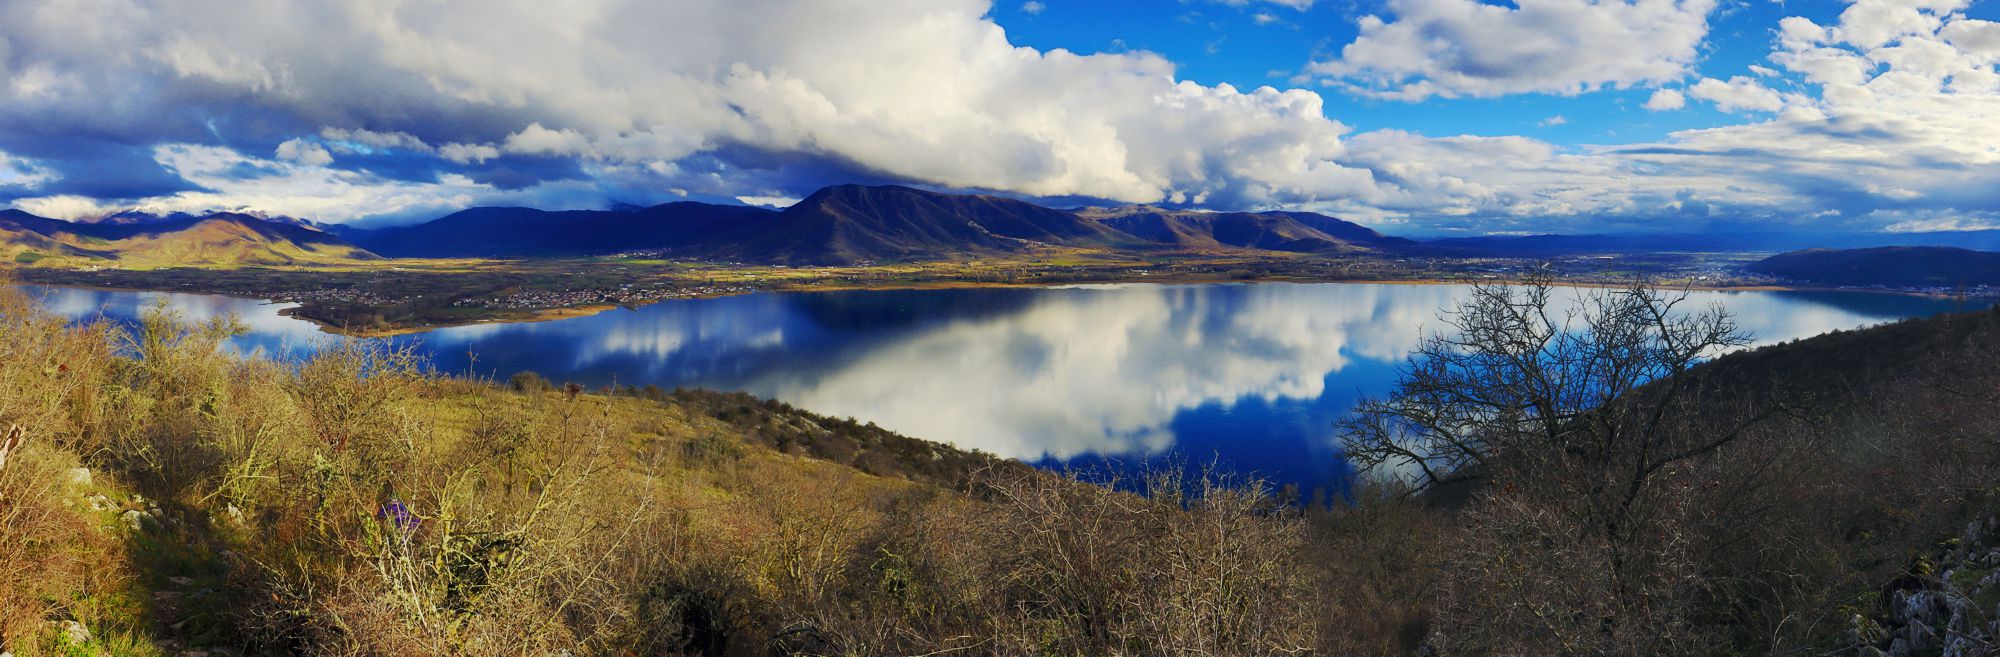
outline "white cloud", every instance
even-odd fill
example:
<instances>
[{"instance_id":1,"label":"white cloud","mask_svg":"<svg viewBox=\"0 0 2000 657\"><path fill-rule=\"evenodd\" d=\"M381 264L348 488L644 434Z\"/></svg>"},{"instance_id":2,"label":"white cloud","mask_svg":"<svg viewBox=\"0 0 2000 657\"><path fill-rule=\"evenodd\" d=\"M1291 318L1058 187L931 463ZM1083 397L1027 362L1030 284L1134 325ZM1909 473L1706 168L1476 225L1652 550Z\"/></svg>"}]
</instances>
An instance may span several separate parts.
<instances>
[{"instance_id":1,"label":"white cloud","mask_svg":"<svg viewBox=\"0 0 2000 657\"><path fill-rule=\"evenodd\" d=\"M1540 121L1536 124L1541 127L1552 127L1564 125L1569 122L1567 118L1559 114L1548 117Z\"/></svg>"},{"instance_id":2,"label":"white cloud","mask_svg":"<svg viewBox=\"0 0 2000 657\"><path fill-rule=\"evenodd\" d=\"M1021 12L1031 15L1039 15L1046 9L1046 5L1042 2L1035 0L1030 0L1021 4Z\"/></svg>"},{"instance_id":3,"label":"white cloud","mask_svg":"<svg viewBox=\"0 0 2000 657\"><path fill-rule=\"evenodd\" d=\"M581 155L590 152L591 141L581 133L573 129L551 130L537 122L506 138L503 149L508 152L532 154ZM672 156L685 155L677 153Z\"/></svg>"},{"instance_id":4,"label":"white cloud","mask_svg":"<svg viewBox=\"0 0 2000 657\"><path fill-rule=\"evenodd\" d=\"M1654 92L1643 105L1645 109L1653 111L1668 111L1682 109L1686 104L1685 96L1680 92L1672 89L1659 89Z\"/></svg>"},{"instance_id":5,"label":"white cloud","mask_svg":"<svg viewBox=\"0 0 2000 657\"><path fill-rule=\"evenodd\" d=\"M779 195L747 195L735 197L738 201L745 204L775 208L785 208L796 204L803 199Z\"/></svg>"},{"instance_id":6,"label":"white cloud","mask_svg":"<svg viewBox=\"0 0 2000 657\"><path fill-rule=\"evenodd\" d=\"M1361 94L1415 101L1430 97L1486 97L1520 93L1578 94L1605 87L1622 88L1679 79L1690 71L1707 31L1714 0L1522 0L1514 7L1484 3L1477 0L1389 0L1386 6L1393 18L1370 15L1360 19L1357 39L1343 48L1339 57L1311 63L1309 72Z\"/></svg>"},{"instance_id":7,"label":"white cloud","mask_svg":"<svg viewBox=\"0 0 2000 657\"><path fill-rule=\"evenodd\" d=\"M438 149L439 156L447 160L461 164L482 163L500 157L500 149L495 146L451 143L443 146Z\"/></svg>"},{"instance_id":8,"label":"white cloud","mask_svg":"<svg viewBox=\"0 0 2000 657\"><path fill-rule=\"evenodd\" d=\"M1865 49L1877 48L1906 35L1929 34L1936 32L1946 13L1964 8L1970 0L1856 0L1841 14L1837 27L1830 32L1834 38Z\"/></svg>"},{"instance_id":9,"label":"white cloud","mask_svg":"<svg viewBox=\"0 0 2000 657\"><path fill-rule=\"evenodd\" d=\"M100 216L124 209L118 206L101 202L96 199L73 195L48 196L25 198L14 201L13 205L21 210L38 216L63 219Z\"/></svg>"},{"instance_id":10,"label":"white cloud","mask_svg":"<svg viewBox=\"0 0 2000 657\"><path fill-rule=\"evenodd\" d=\"M1252 20L1258 25L1269 25L1281 23L1282 19L1275 15L1268 12L1258 12L1252 15Z\"/></svg>"},{"instance_id":11,"label":"white cloud","mask_svg":"<svg viewBox=\"0 0 2000 657\"><path fill-rule=\"evenodd\" d=\"M639 170L674 163L682 178L656 181L659 188L699 185L724 174L749 187L775 154L818 158L818 165L957 188L1145 202L1197 197L1248 204L1313 200L1348 193L1367 176L1336 165L1346 127L1324 116L1321 97L1311 91L1204 86L1175 79L1175 65L1149 52L1083 54L1016 47L987 15L987 0L886 0L857 4L799 0L691 0L666 4L595 0L551 4L540 0L397 2L311 0L279 6L212 0L182 0L171 13L73 0L33 0L0 5L0 34L24 55L15 59L81 81L47 102L0 96L0 115L39 116L59 112L118 124L105 132L154 130L158 117L96 109L144 106L200 114L199 102L293 117L315 134L372 147L439 143L439 157L471 164L509 153L567 157ZM203 130L191 119L173 126L194 142ZM318 163L320 154L301 142L287 152ZM691 171L686 160L709 156L720 163ZM1310 2L1289 0L1278 5L1304 9Z\"/></svg>"},{"instance_id":12,"label":"white cloud","mask_svg":"<svg viewBox=\"0 0 2000 657\"><path fill-rule=\"evenodd\" d=\"M979 0L880 0L851 6L814 0L689 0L674 3L493 1L480 4L304 1L285 5L178 0L174 12L149 12L134 3L28 0L0 4L8 76L0 79L0 137L86 135L120 145L165 145L157 157L201 189L149 200L180 209L247 208L333 220L490 202L568 207L667 192L712 197L800 195L817 183L866 177L1042 196L1204 204L1225 208L1312 207L1388 226L1465 230L1554 230L1701 221L1839 222L1875 227L1907 221L1884 213L2000 208L2000 24L1963 17L1958 1L1859 0L1832 26L1797 17L1781 20L1770 63L1783 72L1703 80L1687 72L1706 30L1711 0L1524 0L1511 7L1466 0L1390 0L1390 18L1364 18L1361 38L1315 71L1370 94L1483 96L1663 84L1643 105L1658 112L1698 100L1757 115L1737 125L1678 132L1650 144L1562 147L1523 137L1428 136L1386 129L1353 136L1310 90L1208 86L1177 79L1174 64L1146 52L1083 55L1013 46ZM0 190L49 206L76 204L47 145L30 167L0 155ZM380 158L347 157L385 150L528 177L521 179L352 171ZM226 142L248 150L196 157L194 144ZM258 137L218 132L242 127L238 117L257 116ZM517 166L517 154L565 161ZM1247 13L1277 6L1240 0ZM1858 22L1892 16L1892 28Z\"/></svg>"},{"instance_id":13,"label":"white cloud","mask_svg":"<svg viewBox=\"0 0 2000 657\"><path fill-rule=\"evenodd\" d=\"M346 150L358 147L381 150L404 150L427 153L435 151L432 147L413 135L401 132L377 132L364 129L344 129L328 127L323 129L320 134L321 138L336 149Z\"/></svg>"},{"instance_id":14,"label":"white cloud","mask_svg":"<svg viewBox=\"0 0 2000 657\"><path fill-rule=\"evenodd\" d=\"M1714 103L1718 109L1727 112L1750 110L1765 112L1775 112L1783 108L1785 102L1779 94L1748 77L1735 76L1726 82L1712 78L1704 78L1688 89L1689 95Z\"/></svg>"},{"instance_id":15,"label":"white cloud","mask_svg":"<svg viewBox=\"0 0 2000 657\"><path fill-rule=\"evenodd\" d=\"M1651 155L1635 155L1607 149L1567 149L1529 138L1461 136L1433 138L1403 131L1381 130L1354 136L1346 162L1375 171L1381 193L1354 201L1391 216L1414 216L1437 228L1489 231L1559 231L1580 229L1579 221L1598 222L1583 229L1625 229L1676 232L1688 229L1687 223L1731 216L1753 219L1755 209L1802 202L1796 193L1777 179L1742 176L1730 169L1713 170ZM1357 209L1334 206L1327 209L1353 214ZM1679 225L1663 227L1654 223L1669 220Z\"/></svg>"},{"instance_id":16,"label":"white cloud","mask_svg":"<svg viewBox=\"0 0 2000 657\"><path fill-rule=\"evenodd\" d=\"M309 166L324 166L333 162L333 158L327 149L317 143L301 139L293 139L281 143L276 150L276 155L278 159Z\"/></svg>"},{"instance_id":17,"label":"white cloud","mask_svg":"<svg viewBox=\"0 0 2000 657\"><path fill-rule=\"evenodd\" d=\"M0 151L0 190L15 190L32 189L49 182L56 180L58 176L41 164Z\"/></svg>"},{"instance_id":18,"label":"white cloud","mask_svg":"<svg viewBox=\"0 0 2000 657\"><path fill-rule=\"evenodd\" d=\"M418 215L426 218L471 205L523 205L561 209L596 207L596 203L574 204L576 182L547 183L523 189L503 190L456 175L445 175L432 182L399 181L297 161L251 157L223 147L194 144L166 144L153 149L157 163L203 189L135 201L103 200L71 195L50 195L18 199L13 205L37 215L68 219L95 216L130 208L162 213L180 212L237 211L290 216L336 223L365 217ZM239 175L244 170L260 172L253 176Z\"/></svg>"},{"instance_id":19,"label":"white cloud","mask_svg":"<svg viewBox=\"0 0 2000 657\"><path fill-rule=\"evenodd\" d=\"M1239 7L1247 6L1261 2L1281 6L1300 11L1309 10L1316 0L1212 0L1221 4Z\"/></svg>"},{"instance_id":20,"label":"white cloud","mask_svg":"<svg viewBox=\"0 0 2000 657\"><path fill-rule=\"evenodd\" d=\"M1891 233L1928 232L1952 232L2000 230L2000 217L1989 211L1975 214L1955 212L1918 212L1885 211L1874 213L1876 219L1892 222L1887 224L1883 231Z\"/></svg>"}]
</instances>

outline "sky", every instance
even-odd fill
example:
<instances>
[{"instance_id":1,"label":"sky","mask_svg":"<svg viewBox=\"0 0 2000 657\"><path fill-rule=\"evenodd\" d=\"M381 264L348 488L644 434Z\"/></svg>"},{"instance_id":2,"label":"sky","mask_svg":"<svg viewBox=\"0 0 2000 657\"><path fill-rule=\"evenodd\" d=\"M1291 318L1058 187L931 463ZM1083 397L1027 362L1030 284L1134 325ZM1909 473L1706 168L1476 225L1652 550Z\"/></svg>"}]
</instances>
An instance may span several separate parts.
<instances>
[{"instance_id":1,"label":"sky","mask_svg":"<svg viewBox=\"0 0 2000 657\"><path fill-rule=\"evenodd\" d=\"M2000 7L1967 0L1516 0L569 0L12 0L0 5L0 206L74 219L134 208L155 212L237 210L368 225L423 220L477 204L589 209L687 200L784 206L830 183L896 184L1010 196L1058 206L1144 204L1219 210L1293 209L1326 212L1399 235L1744 231L1903 232L2000 229Z\"/></svg>"}]
</instances>

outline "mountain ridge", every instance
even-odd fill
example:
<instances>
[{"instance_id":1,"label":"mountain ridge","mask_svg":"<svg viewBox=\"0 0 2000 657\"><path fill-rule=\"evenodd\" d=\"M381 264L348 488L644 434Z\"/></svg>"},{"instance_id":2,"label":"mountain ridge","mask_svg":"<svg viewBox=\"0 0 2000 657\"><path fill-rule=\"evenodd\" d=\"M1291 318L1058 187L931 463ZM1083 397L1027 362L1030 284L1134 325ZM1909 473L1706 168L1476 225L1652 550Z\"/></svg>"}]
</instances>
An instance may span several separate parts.
<instances>
[{"instance_id":1,"label":"mountain ridge","mask_svg":"<svg viewBox=\"0 0 2000 657\"><path fill-rule=\"evenodd\" d=\"M393 257L584 257L636 252L707 260L799 265L844 265L884 261L931 260L1016 254L1040 248L1085 248L1131 250L1208 249L1348 254L1400 249L1416 243L1332 217L1300 212L1217 213L1149 208L1182 228L1165 232L1144 230L1117 209L1062 210L999 196L939 193L905 186L838 185L826 187L783 210L684 201L637 209L546 211L529 208L470 208L424 223L385 229L332 229L369 250Z\"/></svg>"}]
</instances>

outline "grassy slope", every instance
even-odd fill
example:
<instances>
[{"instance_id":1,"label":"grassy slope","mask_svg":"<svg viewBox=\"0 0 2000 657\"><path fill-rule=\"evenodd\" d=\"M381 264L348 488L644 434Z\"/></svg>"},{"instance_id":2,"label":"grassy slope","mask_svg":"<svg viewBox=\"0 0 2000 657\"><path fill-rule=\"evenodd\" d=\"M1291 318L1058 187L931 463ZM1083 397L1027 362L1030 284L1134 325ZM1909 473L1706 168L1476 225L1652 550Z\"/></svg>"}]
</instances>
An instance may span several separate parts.
<instances>
[{"instance_id":1,"label":"grassy slope","mask_svg":"<svg viewBox=\"0 0 2000 657\"><path fill-rule=\"evenodd\" d=\"M184 230L160 235L140 235L110 244L122 266L164 267L198 263L220 266L319 264L345 263L376 259L359 247L337 242L315 244L296 241L281 235L267 234L241 222L212 220L198 223Z\"/></svg>"}]
</instances>

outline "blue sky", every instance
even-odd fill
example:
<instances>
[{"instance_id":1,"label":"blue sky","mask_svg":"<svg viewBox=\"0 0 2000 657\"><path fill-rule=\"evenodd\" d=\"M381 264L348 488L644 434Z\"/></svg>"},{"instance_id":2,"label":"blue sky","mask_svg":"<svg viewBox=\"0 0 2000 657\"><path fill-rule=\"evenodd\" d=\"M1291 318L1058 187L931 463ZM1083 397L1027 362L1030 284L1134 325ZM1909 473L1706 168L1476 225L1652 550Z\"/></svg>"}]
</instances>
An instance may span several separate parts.
<instances>
[{"instance_id":1,"label":"blue sky","mask_svg":"<svg viewBox=\"0 0 2000 657\"><path fill-rule=\"evenodd\" d=\"M1571 95L1535 94L1411 102L1387 101L1334 92L1299 78L1309 61L1334 56L1357 36L1357 17L1382 10L1378 4L1320 1L1300 9L1268 3L1229 4L1119 0L1043 0L996 3L992 16L1018 44L1044 49L1062 48L1083 53L1143 50L1161 53L1178 64L1180 77L1205 84L1227 83L1241 88L1307 86L1326 95L1326 114L1361 131L1390 127L1436 136L1467 134L1490 136L1525 135L1563 145L1622 143L1663 139L1672 131L1739 124L1743 118L1705 105L1670 113L1648 112L1642 107L1653 91L1646 87ZM1749 65L1774 66L1768 59L1780 19L1798 15L1823 23L1834 23L1849 3L1822 0L1788 3L1753 0L1722 4L1710 16L1710 26L1693 71L1708 78L1753 75ZM1967 17L1993 20L2000 12L1993 5L1973 4L1963 12ZM1559 116L1564 120L1549 126L1549 119Z\"/></svg>"},{"instance_id":2,"label":"blue sky","mask_svg":"<svg viewBox=\"0 0 2000 657\"><path fill-rule=\"evenodd\" d=\"M675 0L441 0L423 3L311 0L246 5L222 0L21 0L0 6L0 204L71 219L133 208L161 211L239 210L359 223L416 221L475 204L579 208L691 200L783 205L829 183L894 183L999 194L1063 205L1150 203L1205 209L1311 209L1410 235L1546 232L1688 232L1730 230L1893 232L2000 227L2000 11L1975 0L1517 0Z\"/></svg>"}]
</instances>

